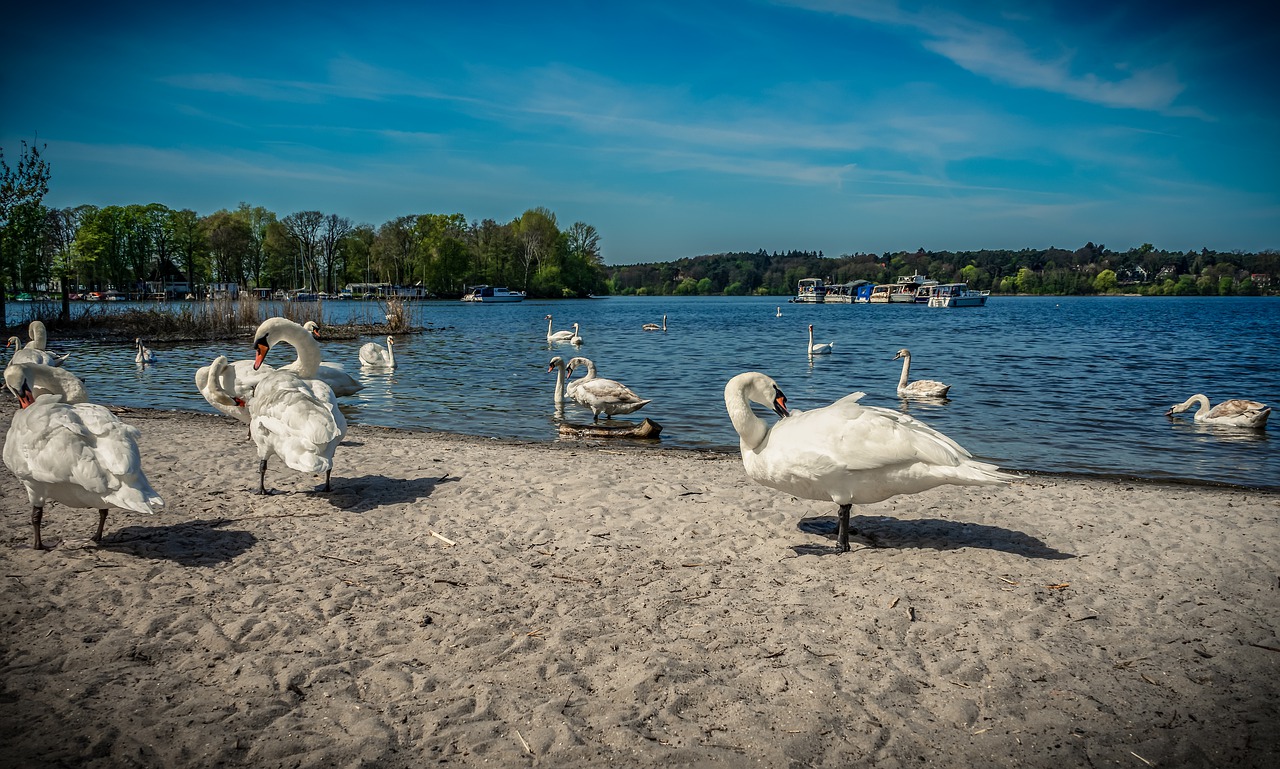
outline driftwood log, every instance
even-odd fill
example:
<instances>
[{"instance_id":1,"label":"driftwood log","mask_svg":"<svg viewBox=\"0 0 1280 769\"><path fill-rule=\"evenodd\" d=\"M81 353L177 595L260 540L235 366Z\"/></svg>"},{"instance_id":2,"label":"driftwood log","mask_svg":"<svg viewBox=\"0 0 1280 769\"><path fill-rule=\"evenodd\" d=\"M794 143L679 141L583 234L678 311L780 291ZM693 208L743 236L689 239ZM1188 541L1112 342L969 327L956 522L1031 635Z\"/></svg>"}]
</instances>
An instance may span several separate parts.
<instances>
[{"instance_id":1,"label":"driftwood log","mask_svg":"<svg viewBox=\"0 0 1280 769\"><path fill-rule=\"evenodd\" d=\"M642 423L637 425L633 423L597 424L583 424L561 423L558 430L562 436L579 437L624 438L644 438L655 439L659 437L662 429L661 425L645 417Z\"/></svg>"}]
</instances>

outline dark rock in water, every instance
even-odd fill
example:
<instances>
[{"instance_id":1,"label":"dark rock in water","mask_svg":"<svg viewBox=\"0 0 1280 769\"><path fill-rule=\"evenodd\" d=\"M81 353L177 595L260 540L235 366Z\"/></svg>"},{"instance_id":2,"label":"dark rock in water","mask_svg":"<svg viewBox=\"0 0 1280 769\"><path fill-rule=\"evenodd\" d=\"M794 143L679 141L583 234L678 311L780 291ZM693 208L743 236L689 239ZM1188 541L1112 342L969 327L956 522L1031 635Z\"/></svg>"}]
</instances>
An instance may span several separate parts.
<instances>
[{"instance_id":1,"label":"dark rock in water","mask_svg":"<svg viewBox=\"0 0 1280 769\"><path fill-rule=\"evenodd\" d=\"M562 423L559 427L561 436L582 437L621 438L640 438L657 439L661 433L662 425L646 418L638 425L632 423L594 424L582 424Z\"/></svg>"}]
</instances>

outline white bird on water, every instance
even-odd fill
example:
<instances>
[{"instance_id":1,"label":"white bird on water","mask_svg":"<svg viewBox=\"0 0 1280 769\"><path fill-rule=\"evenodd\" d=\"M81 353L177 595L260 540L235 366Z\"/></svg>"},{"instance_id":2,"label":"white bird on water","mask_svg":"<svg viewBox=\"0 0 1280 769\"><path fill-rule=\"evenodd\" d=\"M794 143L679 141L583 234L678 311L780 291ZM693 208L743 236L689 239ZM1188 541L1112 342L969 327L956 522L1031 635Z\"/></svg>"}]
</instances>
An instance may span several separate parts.
<instances>
[{"instance_id":1,"label":"white bird on water","mask_svg":"<svg viewBox=\"0 0 1280 769\"><path fill-rule=\"evenodd\" d=\"M830 354L833 352L834 342L830 343L814 343L814 327L811 323L808 328L809 334L809 342L808 349L809 355Z\"/></svg>"},{"instance_id":2,"label":"white bird on water","mask_svg":"<svg viewBox=\"0 0 1280 769\"><path fill-rule=\"evenodd\" d=\"M267 494L265 479L268 457L278 456L291 468L304 473L325 473L324 491L329 491L334 452L346 433L347 423L339 410L332 388L314 376L321 354L314 336L301 326L285 318L277 317L264 321L255 332L255 366L260 366L271 347L283 342L295 347L298 357L295 362L269 373L259 381L249 402L250 432L260 456L260 494Z\"/></svg>"},{"instance_id":3,"label":"white bird on water","mask_svg":"<svg viewBox=\"0 0 1280 769\"><path fill-rule=\"evenodd\" d=\"M32 347L30 342L24 347L18 337L12 335L8 340L6 348L11 347L15 350L10 363L35 363L48 366L61 366L68 355L59 356L45 350Z\"/></svg>"},{"instance_id":4,"label":"white bird on water","mask_svg":"<svg viewBox=\"0 0 1280 769\"><path fill-rule=\"evenodd\" d=\"M565 330L553 332L552 329L553 319L552 315L548 314L544 318L548 321L547 336L547 341L552 343L561 342L569 342L574 335L574 331Z\"/></svg>"},{"instance_id":5,"label":"white bird on water","mask_svg":"<svg viewBox=\"0 0 1280 769\"><path fill-rule=\"evenodd\" d=\"M1266 404L1256 401L1240 399L1230 399L1210 408L1210 401L1205 394L1195 394L1182 403L1173 406L1166 412L1166 416L1182 413L1197 405L1198 409L1193 416L1193 420L1198 423L1252 428L1264 428L1271 410Z\"/></svg>"},{"instance_id":6,"label":"white bird on water","mask_svg":"<svg viewBox=\"0 0 1280 769\"><path fill-rule=\"evenodd\" d=\"M579 323L573 323L573 333L569 341L572 344L576 346L581 346L583 343L583 339L580 333Z\"/></svg>"},{"instance_id":7,"label":"white bird on water","mask_svg":"<svg viewBox=\"0 0 1280 769\"><path fill-rule=\"evenodd\" d=\"M908 382L911 359L911 354L908 349L904 348L898 351L893 360L903 359L903 366L897 388L897 394L902 397L945 398L951 386L935 380L920 380Z\"/></svg>"},{"instance_id":8,"label":"white bird on water","mask_svg":"<svg viewBox=\"0 0 1280 769\"><path fill-rule=\"evenodd\" d=\"M3 448L3 461L25 486L32 509L33 549L45 549L40 535L44 509L49 500L69 506L96 508L99 513L98 529L91 539L100 542L110 506L151 514L164 503L143 473L137 441L141 434L137 428L123 423L105 407L88 403L67 404L57 392L35 396L26 363L5 370L5 382L18 396L20 409L13 417Z\"/></svg>"},{"instance_id":9,"label":"white bird on water","mask_svg":"<svg viewBox=\"0 0 1280 769\"><path fill-rule=\"evenodd\" d=\"M1001 471L994 465L974 460L971 454L948 437L907 415L888 409L858 405L864 393L855 392L828 406L804 412L787 410L786 398L773 379L759 372L745 372L730 379L724 390L726 408L740 439L740 448L747 475L760 484L806 499L829 500L839 505L838 552L849 551L849 513L852 505L878 502L899 494L913 494L942 485L996 485L1019 477ZM771 408L781 419L771 427L751 410L751 402Z\"/></svg>"},{"instance_id":10,"label":"white bird on water","mask_svg":"<svg viewBox=\"0 0 1280 769\"><path fill-rule=\"evenodd\" d=\"M135 338L135 347L136 351L135 360L136 364L149 364L155 362L155 357L153 353L149 348L145 346L140 338Z\"/></svg>"},{"instance_id":11,"label":"white bird on water","mask_svg":"<svg viewBox=\"0 0 1280 769\"><path fill-rule=\"evenodd\" d=\"M654 323L647 323L642 326L642 330L647 331L660 331L667 332L667 317L664 313L661 325Z\"/></svg>"},{"instance_id":12,"label":"white bird on water","mask_svg":"<svg viewBox=\"0 0 1280 769\"><path fill-rule=\"evenodd\" d=\"M374 368L394 369L396 365L394 354L394 339L389 335L386 339L387 344L385 348L373 342L366 343L359 349L359 356L362 366Z\"/></svg>"}]
</instances>

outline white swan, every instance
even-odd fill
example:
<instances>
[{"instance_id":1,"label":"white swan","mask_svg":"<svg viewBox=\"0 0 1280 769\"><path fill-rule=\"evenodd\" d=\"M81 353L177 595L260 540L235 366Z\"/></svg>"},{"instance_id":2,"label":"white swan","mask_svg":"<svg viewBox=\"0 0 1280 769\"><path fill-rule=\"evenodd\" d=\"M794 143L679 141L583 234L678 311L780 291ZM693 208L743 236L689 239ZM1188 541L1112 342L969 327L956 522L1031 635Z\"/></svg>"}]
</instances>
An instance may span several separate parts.
<instances>
[{"instance_id":1,"label":"white swan","mask_svg":"<svg viewBox=\"0 0 1280 769\"><path fill-rule=\"evenodd\" d=\"M893 360L903 359L903 366L897 388L897 394L902 397L912 397L945 398L951 386L935 380L919 380L908 383L911 354L908 349L904 348L898 351Z\"/></svg>"},{"instance_id":2,"label":"white swan","mask_svg":"<svg viewBox=\"0 0 1280 769\"><path fill-rule=\"evenodd\" d=\"M1264 428L1271 410L1266 404L1252 400L1234 399L1225 401L1211 408L1209 400L1204 394L1195 394L1184 402L1171 407L1166 416L1185 412L1195 405L1199 406L1193 417L1194 421L1200 423L1253 428Z\"/></svg>"},{"instance_id":3,"label":"white swan","mask_svg":"<svg viewBox=\"0 0 1280 769\"><path fill-rule=\"evenodd\" d=\"M365 343L359 350L359 358L363 366L381 368L392 369L396 367L394 352L394 339L389 335L386 339L387 344L386 349L373 342Z\"/></svg>"},{"instance_id":4,"label":"white swan","mask_svg":"<svg viewBox=\"0 0 1280 769\"><path fill-rule=\"evenodd\" d=\"M554 393L554 402L557 407L561 407L565 400L567 388L567 374L566 365L562 357L556 356L550 360L547 370L549 372L555 372L557 376Z\"/></svg>"},{"instance_id":5,"label":"white swan","mask_svg":"<svg viewBox=\"0 0 1280 769\"><path fill-rule=\"evenodd\" d=\"M16 397L24 380L35 398L44 394L57 394L63 396L63 402L70 404L80 404L88 401L87 391L82 381L72 373L64 369L31 362L9 363L4 372L5 384Z\"/></svg>"},{"instance_id":6,"label":"white swan","mask_svg":"<svg viewBox=\"0 0 1280 769\"><path fill-rule=\"evenodd\" d=\"M70 353L57 354L47 351L47 330L44 323L39 320L32 320L28 327L29 341L23 349L37 351L41 354L31 361L52 366L61 366ZM18 339L14 337L9 342L15 346L15 355L19 345Z\"/></svg>"},{"instance_id":7,"label":"white swan","mask_svg":"<svg viewBox=\"0 0 1280 769\"><path fill-rule=\"evenodd\" d=\"M143 344L141 338L135 338L135 350L136 348L135 362L139 364L147 364L155 362L155 357L152 351Z\"/></svg>"},{"instance_id":8,"label":"white swan","mask_svg":"<svg viewBox=\"0 0 1280 769\"><path fill-rule=\"evenodd\" d=\"M298 360L267 374L256 386L249 404L250 433L256 445L260 459L260 494L267 494L265 479L268 458L272 455L278 456L291 468L300 472L325 474L324 491L329 491L334 452L346 432L347 424L339 409L332 388L314 376L319 363L320 349L313 335L301 326L285 318L275 317L262 322L255 333L255 366L261 365L269 350L282 341L296 348Z\"/></svg>"},{"instance_id":9,"label":"white swan","mask_svg":"<svg viewBox=\"0 0 1280 769\"><path fill-rule=\"evenodd\" d=\"M830 354L833 352L834 342L830 343L821 343L815 344L813 340L814 336L813 332L814 328L811 323L808 328L809 332L809 348L808 346L809 355Z\"/></svg>"},{"instance_id":10,"label":"white swan","mask_svg":"<svg viewBox=\"0 0 1280 769\"><path fill-rule=\"evenodd\" d=\"M352 395L361 390L364 385L347 373L342 365L337 363L321 361L317 359L316 373L309 378L317 379L325 383L333 390L334 394L340 397ZM320 339L319 327L317 323L309 320L301 326L316 340ZM291 364L282 368L298 371L296 364ZM241 369L237 365L237 373Z\"/></svg>"},{"instance_id":11,"label":"white swan","mask_svg":"<svg viewBox=\"0 0 1280 769\"><path fill-rule=\"evenodd\" d=\"M137 428L123 423L103 406L87 403L67 404L60 394L50 393L36 396L23 368L16 368L16 388L21 408L13 417L3 448L3 461L25 486L32 509L33 549L43 549L41 526L44 508L49 500L73 507L87 507L99 510L99 520L94 542L101 541L109 507L117 507L144 513L153 513L164 503L143 473L137 441L141 434Z\"/></svg>"},{"instance_id":12,"label":"white swan","mask_svg":"<svg viewBox=\"0 0 1280 769\"><path fill-rule=\"evenodd\" d=\"M221 413L248 424L250 420L249 413L245 398L236 394L236 368L230 364L225 356L218 356L212 363L197 370L195 374L195 384L208 403ZM243 361L251 365L252 361Z\"/></svg>"},{"instance_id":13,"label":"white swan","mask_svg":"<svg viewBox=\"0 0 1280 769\"><path fill-rule=\"evenodd\" d=\"M547 341L552 343L561 342L569 342L574 335L574 332L566 330L553 332L552 329L553 320L552 315L548 314L544 317L548 321L547 336Z\"/></svg>"},{"instance_id":14,"label":"white swan","mask_svg":"<svg viewBox=\"0 0 1280 769\"><path fill-rule=\"evenodd\" d=\"M587 370L586 376L576 382L570 381L567 387L568 395L579 404L591 410L596 422L602 413L608 418L616 415L633 413L652 401L648 399L643 399L623 384L614 380L597 377L595 365L589 358L575 357L569 361L565 372L570 378L576 366L583 365Z\"/></svg>"},{"instance_id":15,"label":"white swan","mask_svg":"<svg viewBox=\"0 0 1280 769\"><path fill-rule=\"evenodd\" d=\"M775 317L782 317L783 315L780 306L778 306L777 309Z\"/></svg>"},{"instance_id":16,"label":"white swan","mask_svg":"<svg viewBox=\"0 0 1280 769\"><path fill-rule=\"evenodd\" d=\"M11 336L5 348L14 347L15 351L9 363L35 363L43 365L56 367L62 365L66 358L66 354L60 356L41 349L34 348L29 344L24 347L18 337Z\"/></svg>"},{"instance_id":17,"label":"white swan","mask_svg":"<svg viewBox=\"0 0 1280 769\"><path fill-rule=\"evenodd\" d=\"M643 331L660 331L667 332L667 317L664 313L661 325L654 323L647 323L642 326Z\"/></svg>"},{"instance_id":18,"label":"white swan","mask_svg":"<svg viewBox=\"0 0 1280 769\"><path fill-rule=\"evenodd\" d=\"M580 335L579 324L574 322L573 326L574 330L569 342L575 346L579 346L583 344L583 337Z\"/></svg>"},{"instance_id":19,"label":"white swan","mask_svg":"<svg viewBox=\"0 0 1280 769\"><path fill-rule=\"evenodd\" d=\"M988 463L978 462L953 440L913 418L893 410L859 405L863 392L852 393L830 405L805 412L789 412L784 395L774 380L760 373L748 372L732 377L723 393L729 417L740 437L740 447L746 474L758 483L806 499L829 500L839 505L838 551L848 552L849 514L851 505L877 502L899 494L913 494L944 484L971 485L994 485L1018 478ZM781 419L771 427L750 410L752 401L771 408Z\"/></svg>"}]
</instances>

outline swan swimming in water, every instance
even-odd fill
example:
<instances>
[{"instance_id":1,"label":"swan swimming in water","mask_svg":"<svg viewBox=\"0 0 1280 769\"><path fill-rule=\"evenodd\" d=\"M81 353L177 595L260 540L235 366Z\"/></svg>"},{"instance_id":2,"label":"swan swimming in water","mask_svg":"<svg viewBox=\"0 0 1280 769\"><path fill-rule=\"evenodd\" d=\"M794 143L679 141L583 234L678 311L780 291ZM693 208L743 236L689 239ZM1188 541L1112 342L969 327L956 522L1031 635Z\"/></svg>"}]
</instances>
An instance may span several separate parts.
<instances>
[{"instance_id":1,"label":"swan swimming in water","mask_svg":"<svg viewBox=\"0 0 1280 769\"><path fill-rule=\"evenodd\" d=\"M1198 404L1199 407L1193 416L1193 420L1198 423L1254 428L1264 428L1271 410L1266 404L1252 400L1236 399L1227 400L1211 408L1209 400L1205 394L1195 394L1182 403L1173 406L1166 412L1166 416L1182 413Z\"/></svg>"},{"instance_id":2,"label":"swan swimming in water","mask_svg":"<svg viewBox=\"0 0 1280 769\"><path fill-rule=\"evenodd\" d=\"M548 314L544 317L548 321L547 336L547 341L552 343L561 342L569 342L574 335L574 331L565 330L553 332L552 329L553 320L552 315Z\"/></svg>"},{"instance_id":3,"label":"swan swimming in water","mask_svg":"<svg viewBox=\"0 0 1280 769\"><path fill-rule=\"evenodd\" d=\"M661 325L654 323L647 323L642 326L642 330L647 331L660 331L667 332L667 317L664 313Z\"/></svg>"},{"instance_id":4,"label":"swan swimming in water","mask_svg":"<svg viewBox=\"0 0 1280 769\"><path fill-rule=\"evenodd\" d=\"M43 511L49 500L69 506L95 508L99 513L98 528L91 541L100 542L110 506L151 514L164 503L143 473L137 441L141 434L137 428L123 423L105 407L88 403L67 404L60 393L34 394L26 363L6 369L6 383L15 389L21 406L11 422L3 449L3 461L25 486L32 509L33 549L44 549L41 534Z\"/></svg>"},{"instance_id":5,"label":"swan swimming in water","mask_svg":"<svg viewBox=\"0 0 1280 769\"><path fill-rule=\"evenodd\" d=\"M908 383L911 354L908 349L904 348L898 351L893 360L903 359L903 366L897 388L897 394L901 397L945 398L951 386L935 380L919 380Z\"/></svg>"},{"instance_id":6,"label":"swan swimming in water","mask_svg":"<svg viewBox=\"0 0 1280 769\"><path fill-rule=\"evenodd\" d=\"M956 442L914 418L889 409L858 405L864 394L856 391L828 406L804 412L788 410L785 397L773 379L759 372L745 372L730 379L724 390L727 413L740 437L740 450L747 475L760 484L806 499L829 500L839 505L838 552L849 551L849 513L852 505L878 502L899 494L913 494L942 485L996 485L1019 477L1001 471L994 465L977 461ZM781 419L770 426L750 409L753 402L772 409Z\"/></svg>"},{"instance_id":7,"label":"swan swimming in water","mask_svg":"<svg viewBox=\"0 0 1280 769\"><path fill-rule=\"evenodd\" d=\"M47 351L47 330L45 324L38 319L30 321L28 328L29 341L23 349L38 351L39 355L31 361L52 366L61 366L70 353L58 354ZM17 338L13 337L10 341L15 347L15 355L20 344Z\"/></svg>"},{"instance_id":8,"label":"swan swimming in water","mask_svg":"<svg viewBox=\"0 0 1280 769\"><path fill-rule=\"evenodd\" d=\"M347 423L339 410L332 388L313 376L319 364L320 348L313 335L301 326L284 318L276 317L264 321L255 332L255 366L260 366L270 349L282 341L296 348L298 358L295 362L269 373L260 380L249 403L250 431L260 458L260 494L267 494L265 479L268 458L275 454L291 468L304 473L325 473L324 491L329 491L334 452L346 433Z\"/></svg>"},{"instance_id":9,"label":"swan swimming in water","mask_svg":"<svg viewBox=\"0 0 1280 769\"><path fill-rule=\"evenodd\" d=\"M572 344L576 346L581 346L583 343L583 339L580 334L579 325L576 321L573 325L573 333L569 341Z\"/></svg>"},{"instance_id":10,"label":"swan swimming in water","mask_svg":"<svg viewBox=\"0 0 1280 769\"><path fill-rule=\"evenodd\" d=\"M830 354L833 352L834 342L830 343L814 343L814 327L811 323L808 328L809 332L809 344L808 349L809 355Z\"/></svg>"},{"instance_id":11,"label":"swan swimming in water","mask_svg":"<svg viewBox=\"0 0 1280 769\"><path fill-rule=\"evenodd\" d=\"M359 358L363 366L379 368L394 369L396 366L394 354L394 338L389 335L386 339L387 344L386 349L373 342L365 343L359 350Z\"/></svg>"},{"instance_id":12,"label":"swan swimming in water","mask_svg":"<svg viewBox=\"0 0 1280 769\"><path fill-rule=\"evenodd\" d=\"M135 338L135 350L136 348L135 362L139 364L149 364L155 362L155 357L152 351L144 345L140 338Z\"/></svg>"},{"instance_id":13,"label":"swan swimming in water","mask_svg":"<svg viewBox=\"0 0 1280 769\"><path fill-rule=\"evenodd\" d=\"M588 372L581 380L568 382L567 394L579 404L591 410L596 422L602 413L608 418L617 415L633 413L652 401L649 399L643 399L623 384L614 380L597 377L595 365L590 359L583 357L575 357L569 361L566 367L566 376L571 377L575 368L580 365L585 366Z\"/></svg>"}]
</instances>

